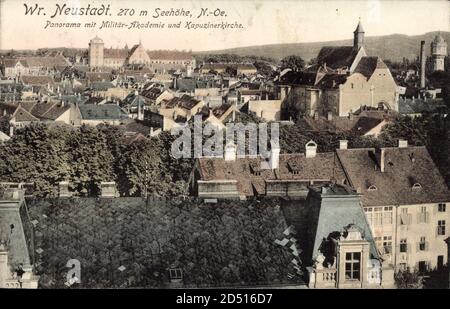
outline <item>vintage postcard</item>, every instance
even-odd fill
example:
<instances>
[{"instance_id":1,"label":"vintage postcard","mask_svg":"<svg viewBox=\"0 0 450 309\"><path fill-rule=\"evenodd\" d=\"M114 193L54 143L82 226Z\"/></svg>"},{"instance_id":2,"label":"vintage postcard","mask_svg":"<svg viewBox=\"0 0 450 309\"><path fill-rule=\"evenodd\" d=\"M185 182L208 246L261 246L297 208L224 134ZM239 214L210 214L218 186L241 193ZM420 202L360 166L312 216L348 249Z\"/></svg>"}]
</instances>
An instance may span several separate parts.
<instances>
[{"instance_id":1,"label":"vintage postcard","mask_svg":"<svg viewBox=\"0 0 450 309\"><path fill-rule=\"evenodd\" d=\"M0 0L0 288L47 289L175 289L172 304L274 304L282 300L273 289L428 289L449 288L450 216L450 58L450 1L353 0L279 0L201 0L99 1L77 0ZM226 288L232 289L228 293L211 294Z\"/></svg>"}]
</instances>

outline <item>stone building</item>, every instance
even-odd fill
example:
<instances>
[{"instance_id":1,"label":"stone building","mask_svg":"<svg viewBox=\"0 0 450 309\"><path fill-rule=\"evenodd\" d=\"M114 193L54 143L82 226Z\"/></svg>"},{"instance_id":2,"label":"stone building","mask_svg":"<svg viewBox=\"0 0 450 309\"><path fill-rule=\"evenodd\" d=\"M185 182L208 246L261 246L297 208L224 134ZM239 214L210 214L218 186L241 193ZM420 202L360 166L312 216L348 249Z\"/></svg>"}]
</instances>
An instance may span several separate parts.
<instances>
[{"instance_id":1,"label":"stone building","mask_svg":"<svg viewBox=\"0 0 450 309\"><path fill-rule=\"evenodd\" d=\"M400 140L399 147L371 149L348 149L346 141L341 141L340 148L333 153L317 153L317 145L311 141L306 144L306 154L279 154L279 149L270 155L277 158L278 164L268 169L261 168L262 157L236 157L235 152L225 149L225 158L201 158L196 162L191 183L192 193L200 197L209 198L238 198L243 199L254 196L272 196L288 198L296 198L305 196L311 186L334 184L348 185L361 195L361 203L381 258L396 269L416 269L423 273L435 269L442 269L447 259L447 249L444 241L449 235L448 223L450 219L448 208L450 201L450 194L444 180L425 147L408 147L407 142Z\"/></svg>"},{"instance_id":2,"label":"stone building","mask_svg":"<svg viewBox=\"0 0 450 309\"><path fill-rule=\"evenodd\" d=\"M37 288L39 277L34 274L30 254L33 247L25 232L31 223L27 222L23 213L24 207L23 191L19 190L7 190L7 192L0 196L0 288Z\"/></svg>"},{"instance_id":3,"label":"stone building","mask_svg":"<svg viewBox=\"0 0 450 309\"><path fill-rule=\"evenodd\" d=\"M318 115L325 116L330 112L334 115L345 116L364 105L374 107L397 110L398 93L396 84L389 69L380 57L368 56L364 47L364 31L360 21L354 33L354 46L326 46L321 49L317 57L317 64L304 71L298 72L290 71L279 77L278 85L281 91L280 98L283 102L285 112L296 119L304 115L311 116Z\"/></svg>"},{"instance_id":4,"label":"stone building","mask_svg":"<svg viewBox=\"0 0 450 309\"><path fill-rule=\"evenodd\" d=\"M445 57L447 57L448 56L447 51L447 43L441 35L440 32L435 38L431 44L431 70L432 72L437 71L444 71L445 69Z\"/></svg>"},{"instance_id":5,"label":"stone building","mask_svg":"<svg viewBox=\"0 0 450 309\"><path fill-rule=\"evenodd\" d=\"M367 223L365 216L360 204L360 196L356 191L345 185L325 185L310 188L307 197L303 199L294 199L290 198L282 201L283 209L288 223L295 227L301 251L301 259L307 270L308 276L307 283L310 288L388 288L393 287L393 267L383 262L378 252L370 227Z\"/></svg>"},{"instance_id":6,"label":"stone building","mask_svg":"<svg viewBox=\"0 0 450 309\"><path fill-rule=\"evenodd\" d=\"M444 240L449 236L448 223L450 219L448 208L450 201L450 194L444 180L425 147L408 147L407 141L400 141L398 147L371 149L343 149L337 150L337 155L348 178L348 183L362 195L361 201L379 251L383 259L393 264L397 270L402 269L416 269L423 272L435 269L441 270L447 259L447 251Z\"/></svg>"},{"instance_id":7,"label":"stone building","mask_svg":"<svg viewBox=\"0 0 450 309\"><path fill-rule=\"evenodd\" d=\"M106 48L102 39L97 36L89 41L89 64L90 68L105 68L118 69L127 66L143 65L149 68L154 72L165 72L171 70L186 70L190 67L195 67L195 62L191 52L175 51L147 51L141 42L135 45L130 49L126 46L121 49Z\"/></svg>"}]
</instances>

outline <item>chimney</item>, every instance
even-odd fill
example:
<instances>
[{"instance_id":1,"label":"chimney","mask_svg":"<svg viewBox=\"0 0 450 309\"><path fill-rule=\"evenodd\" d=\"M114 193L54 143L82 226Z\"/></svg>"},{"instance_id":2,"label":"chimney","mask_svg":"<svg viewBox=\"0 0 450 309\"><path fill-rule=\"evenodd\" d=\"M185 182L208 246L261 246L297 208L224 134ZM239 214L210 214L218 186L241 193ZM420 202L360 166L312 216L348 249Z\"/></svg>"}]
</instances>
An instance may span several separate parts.
<instances>
[{"instance_id":1,"label":"chimney","mask_svg":"<svg viewBox=\"0 0 450 309\"><path fill-rule=\"evenodd\" d=\"M407 148L408 146L408 141L406 140L399 139L398 142L398 148Z\"/></svg>"},{"instance_id":2,"label":"chimney","mask_svg":"<svg viewBox=\"0 0 450 309\"><path fill-rule=\"evenodd\" d=\"M71 197L72 195L72 194L69 190L69 182L63 181L65 182L59 182L58 187L59 192L58 193L60 198L64 198Z\"/></svg>"},{"instance_id":3,"label":"chimney","mask_svg":"<svg viewBox=\"0 0 450 309\"><path fill-rule=\"evenodd\" d=\"M270 158L269 164L271 169L277 169L279 165L279 162L280 148L278 144L273 142L271 143Z\"/></svg>"},{"instance_id":4,"label":"chimney","mask_svg":"<svg viewBox=\"0 0 450 309\"><path fill-rule=\"evenodd\" d=\"M376 162L379 167L381 172L385 172L385 149L383 148L379 148L377 147L375 151L375 156Z\"/></svg>"},{"instance_id":5,"label":"chimney","mask_svg":"<svg viewBox=\"0 0 450 309\"><path fill-rule=\"evenodd\" d=\"M339 143L339 149L344 150L348 148L348 140L340 140Z\"/></svg>"},{"instance_id":6,"label":"chimney","mask_svg":"<svg viewBox=\"0 0 450 309\"><path fill-rule=\"evenodd\" d=\"M333 115L331 111L330 110L327 114L327 117L328 121L332 121L333 117Z\"/></svg>"},{"instance_id":7,"label":"chimney","mask_svg":"<svg viewBox=\"0 0 450 309\"><path fill-rule=\"evenodd\" d=\"M314 141L310 140L305 146L305 154L306 158L311 158L316 156L317 149L317 145Z\"/></svg>"},{"instance_id":8,"label":"chimney","mask_svg":"<svg viewBox=\"0 0 450 309\"><path fill-rule=\"evenodd\" d=\"M100 186L101 190L101 197L106 198L114 198L117 196L116 187L116 183L114 182L101 182Z\"/></svg>"},{"instance_id":9,"label":"chimney","mask_svg":"<svg viewBox=\"0 0 450 309\"><path fill-rule=\"evenodd\" d=\"M236 157L236 147L233 142L229 142L231 143L227 143L225 147L225 157L224 155L225 161L235 161Z\"/></svg>"},{"instance_id":10,"label":"chimney","mask_svg":"<svg viewBox=\"0 0 450 309\"><path fill-rule=\"evenodd\" d=\"M425 45L425 41L421 41L420 54L420 88L423 89L425 88L425 74L426 64Z\"/></svg>"}]
</instances>

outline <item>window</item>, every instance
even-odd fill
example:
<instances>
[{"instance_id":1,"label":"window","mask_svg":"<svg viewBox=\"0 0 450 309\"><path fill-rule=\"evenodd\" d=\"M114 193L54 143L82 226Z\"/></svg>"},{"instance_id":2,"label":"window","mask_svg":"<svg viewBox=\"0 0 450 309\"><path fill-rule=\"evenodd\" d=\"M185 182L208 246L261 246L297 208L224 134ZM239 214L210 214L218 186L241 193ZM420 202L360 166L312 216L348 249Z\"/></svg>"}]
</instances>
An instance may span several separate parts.
<instances>
[{"instance_id":1,"label":"window","mask_svg":"<svg viewBox=\"0 0 450 309\"><path fill-rule=\"evenodd\" d=\"M366 210L365 208L366 216L367 220L369 225L372 226L373 224L373 217L372 208L367 208Z\"/></svg>"},{"instance_id":2,"label":"window","mask_svg":"<svg viewBox=\"0 0 450 309\"><path fill-rule=\"evenodd\" d=\"M412 187L413 190L417 190L422 188L421 184L419 183L414 183Z\"/></svg>"},{"instance_id":3,"label":"window","mask_svg":"<svg viewBox=\"0 0 450 309\"><path fill-rule=\"evenodd\" d=\"M388 224L392 224L392 218L393 216L392 207L384 207L383 220L383 225Z\"/></svg>"},{"instance_id":4,"label":"window","mask_svg":"<svg viewBox=\"0 0 450 309\"><path fill-rule=\"evenodd\" d=\"M424 206L422 206L420 212L418 216L418 223L427 223L428 221L428 217L427 208Z\"/></svg>"},{"instance_id":5,"label":"window","mask_svg":"<svg viewBox=\"0 0 450 309\"><path fill-rule=\"evenodd\" d=\"M374 208L373 220L373 224L374 226L378 226L382 225L382 217L383 213L382 212L382 208L378 207L376 208Z\"/></svg>"},{"instance_id":6,"label":"window","mask_svg":"<svg viewBox=\"0 0 450 309\"><path fill-rule=\"evenodd\" d=\"M438 211L441 212L446 212L446 204L444 203L439 203L438 206Z\"/></svg>"},{"instance_id":7,"label":"window","mask_svg":"<svg viewBox=\"0 0 450 309\"><path fill-rule=\"evenodd\" d=\"M392 236L384 236L383 239L383 246L384 252L385 254L389 254L392 253Z\"/></svg>"},{"instance_id":8,"label":"window","mask_svg":"<svg viewBox=\"0 0 450 309\"><path fill-rule=\"evenodd\" d=\"M345 269L345 278L348 280L360 280L360 273L361 257L361 253L359 252L347 252L346 254Z\"/></svg>"},{"instance_id":9,"label":"window","mask_svg":"<svg viewBox=\"0 0 450 309\"><path fill-rule=\"evenodd\" d=\"M407 239L401 239L400 242L400 252L405 253L407 252Z\"/></svg>"},{"instance_id":10,"label":"window","mask_svg":"<svg viewBox=\"0 0 450 309\"><path fill-rule=\"evenodd\" d=\"M173 269L169 269L170 279L176 279L174 280L178 279L182 279L182 272L181 268L175 268Z\"/></svg>"},{"instance_id":11,"label":"window","mask_svg":"<svg viewBox=\"0 0 450 309\"><path fill-rule=\"evenodd\" d=\"M437 234L440 235L445 235L445 224L446 224L445 220L439 220L438 223L438 227Z\"/></svg>"},{"instance_id":12,"label":"window","mask_svg":"<svg viewBox=\"0 0 450 309\"><path fill-rule=\"evenodd\" d=\"M409 225L411 222L411 216L412 215L408 214L408 210L407 208L403 208L401 209L400 220L400 224L403 225Z\"/></svg>"},{"instance_id":13,"label":"window","mask_svg":"<svg viewBox=\"0 0 450 309\"><path fill-rule=\"evenodd\" d=\"M427 246L426 239L425 237L421 237L420 239L419 246L419 251L425 251L427 250Z\"/></svg>"},{"instance_id":14,"label":"window","mask_svg":"<svg viewBox=\"0 0 450 309\"><path fill-rule=\"evenodd\" d=\"M426 261L419 261L418 265L418 269L419 273L424 273L428 271L428 262Z\"/></svg>"}]
</instances>

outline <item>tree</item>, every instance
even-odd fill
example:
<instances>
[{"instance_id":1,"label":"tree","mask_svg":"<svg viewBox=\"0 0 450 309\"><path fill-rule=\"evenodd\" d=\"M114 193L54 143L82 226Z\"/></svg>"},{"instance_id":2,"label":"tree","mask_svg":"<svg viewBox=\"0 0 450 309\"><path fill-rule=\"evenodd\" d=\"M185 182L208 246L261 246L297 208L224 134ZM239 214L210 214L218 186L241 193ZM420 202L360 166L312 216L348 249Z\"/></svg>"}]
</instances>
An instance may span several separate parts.
<instances>
[{"instance_id":1,"label":"tree","mask_svg":"<svg viewBox=\"0 0 450 309\"><path fill-rule=\"evenodd\" d=\"M265 61L256 61L253 63L259 73L265 76L270 77L274 75L275 71L270 63L269 63Z\"/></svg>"},{"instance_id":2,"label":"tree","mask_svg":"<svg viewBox=\"0 0 450 309\"><path fill-rule=\"evenodd\" d=\"M68 158L68 150L66 142L66 138L69 133L68 129L64 127L59 127L56 129L50 129L42 124L34 124L17 131L11 142L5 144L0 147L0 180L15 182L33 182L35 186L35 195L45 197L54 195L54 186L61 181L66 180L71 171Z\"/></svg>"},{"instance_id":3,"label":"tree","mask_svg":"<svg viewBox=\"0 0 450 309\"><path fill-rule=\"evenodd\" d=\"M289 68L295 71L299 71L303 69L305 64L304 60L299 56L295 55L291 55L282 59L281 62L280 66L281 70L283 70Z\"/></svg>"},{"instance_id":4,"label":"tree","mask_svg":"<svg viewBox=\"0 0 450 309\"><path fill-rule=\"evenodd\" d=\"M398 272L397 272L394 277L397 288L402 289L419 289L423 288L423 284L422 279L420 275L417 271L410 272L409 270L403 270Z\"/></svg>"},{"instance_id":5,"label":"tree","mask_svg":"<svg viewBox=\"0 0 450 309\"><path fill-rule=\"evenodd\" d=\"M116 178L113 171L114 159L105 136L101 131L94 127L84 125L78 130L72 131L68 141L70 148L70 159L73 170L70 181L72 189L84 196L94 196L98 194L100 190L100 182L105 181L114 181Z\"/></svg>"},{"instance_id":6,"label":"tree","mask_svg":"<svg viewBox=\"0 0 450 309\"><path fill-rule=\"evenodd\" d=\"M0 131L4 132L4 133L9 135L10 124L9 122L10 120L8 116L0 116Z\"/></svg>"}]
</instances>

